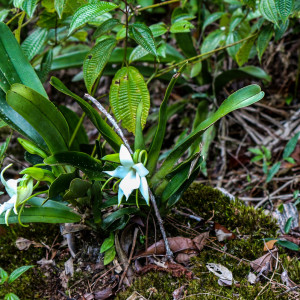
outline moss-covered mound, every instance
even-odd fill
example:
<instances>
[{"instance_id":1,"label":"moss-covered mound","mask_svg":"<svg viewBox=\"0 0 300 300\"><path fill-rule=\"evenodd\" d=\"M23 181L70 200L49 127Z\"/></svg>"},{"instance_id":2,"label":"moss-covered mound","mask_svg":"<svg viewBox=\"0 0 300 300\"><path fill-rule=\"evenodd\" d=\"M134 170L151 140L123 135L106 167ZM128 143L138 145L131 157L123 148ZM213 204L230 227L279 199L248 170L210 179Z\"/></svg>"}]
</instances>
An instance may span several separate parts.
<instances>
[{"instance_id":1,"label":"moss-covered mound","mask_svg":"<svg viewBox=\"0 0 300 300\"><path fill-rule=\"evenodd\" d=\"M266 285L267 281L257 284L253 286L248 283L247 277L251 269L248 261L257 259L264 254L263 249L263 238L274 237L278 229L275 221L261 211L245 206L241 201L237 199L233 201L226 197L221 192L210 187L198 184L194 184L184 195L178 205L190 209L195 213L207 220L213 216L213 221L217 222L241 237L224 243L220 243L212 237L213 242L209 243L201 252L200 255L192 259L190 266L196 278L190 281L184 278L172 278L170 275L161 273L150 273L137 279L131 288L119 294L117 299L126 299L135 291L147 298L151 295L151 299L173 299L172 293L177 289L183 286L187 299L221 299L221 296L227 299L254 299L261 292L259 299L274 299L284 290L272 285ZM233 273L233 277L238 283L231 287L223 287L218 284L218 278L213 274L208 272L206 265L209 262L221 264L229 269ZM291 269L295 267L295 262L291 265L285 257L284 261L287 268ZM193 227L194 225L191 220L180 217L177 218L182 222L189 222ZM293 275L297 275L300 269L298 264L298 271L293 270ZM280 282L280 276L276 275L273 279ZM279 299L285 299L284 295ZM261 291L264 286L266 287Z\"/></svg>"}]
</instances>

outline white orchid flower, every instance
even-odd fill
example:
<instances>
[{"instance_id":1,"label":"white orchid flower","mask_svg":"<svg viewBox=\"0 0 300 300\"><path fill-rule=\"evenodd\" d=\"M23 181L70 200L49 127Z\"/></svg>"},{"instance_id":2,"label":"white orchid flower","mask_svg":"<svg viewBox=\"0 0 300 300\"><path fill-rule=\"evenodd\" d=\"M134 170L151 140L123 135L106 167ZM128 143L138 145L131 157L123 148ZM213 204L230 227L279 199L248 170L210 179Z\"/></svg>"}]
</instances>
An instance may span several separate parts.
<instances>
[{"instance_id":1,"label":"white orchid flower","mask_svg":"<svg viewBox=\"0 0 300 300\"><path fill-rule=\"evenodd\" d=\"M148 185L146 177L149 172L142 163L137 163L135 164L127 148L122 144L120 148L119 158L122 165L118 167L113 171L105 171L105 173L113 177L122 179L119 185L118 196L118 202L120 206L123 195L125 195L127 201L134 189L139 189L142 195L146 201L149 206L149 198Z\"/></svg>"},{"instance_id":2,"label":"white orchid flower","mask_svg":"<svg viewBox=\"0 0 300 300\"><path fill-rule=\"evenodd\" d=\"M11 198L6 202L1 205L0 203L0 215L5 212L5 222L8 226L8 218L12 210L13 208L16 215L17 213L17 207L32 194L33 188L33 180L31 177L28 181L28 179L21 179L13 180L15 179L10 179L6 182L3 176L4 172L13 164L10 164L2 170L1 175L1 181L5 188L7 193ZM19 182L21 184L18 186Z\"/></svg>"}]
</instances>

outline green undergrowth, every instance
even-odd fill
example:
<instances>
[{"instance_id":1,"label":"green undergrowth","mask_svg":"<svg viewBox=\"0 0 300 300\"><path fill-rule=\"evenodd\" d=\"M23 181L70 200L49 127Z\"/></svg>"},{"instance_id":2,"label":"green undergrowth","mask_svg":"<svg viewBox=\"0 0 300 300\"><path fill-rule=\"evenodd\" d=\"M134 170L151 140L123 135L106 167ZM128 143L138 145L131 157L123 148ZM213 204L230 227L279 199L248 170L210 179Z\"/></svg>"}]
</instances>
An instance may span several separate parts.
<instances>
[{"instance_id":1,"label":"green undergrowth","mask_svg":"<svg viewBox=\"0 0 300 300\"><path fill-rule=\"evenodd\" d=\"M116 299L126 299L136 291L137 292L147 298L154 299L173 299L172 293L178 288L185 286L184 288L187 299L220 299L220 296L226 297L230 299L253 299L259 294L263 287L266 287L261 293L259 299L273 299L284 290L266 285L268 281L259 283L255 285L250 285L247 280L247 276L251 270L249 261L257 259L264 254L263 249L263 238L273 237L277 235L277 226L274 220L264 214L262 210L256 210L251 207L245 206L239 199L231 200L219 191L207 186L197 184L193 184L183 196L178 206L178 210L182 207L189 208L196 214L202 217L206 220L211 219L220 224L233 232L237 235L243 237L223 243L220 243L212 237L213 243L208 243L208 246L203 249L197 257L192 258L190 267L196 279L190 280L183 278L174 278L168 274L164 273L151 272L144 276L138 277L132 286L124 292L120 293ZM231 287L223 287L218 284L218 279L214 274L207 272L206 263L214 263L221 264L232 271L234 280L238 283ZM288 260L287 256L283 256L285 266L289 269L296 268L293 272L293 277L297 275L300 271L300 264L295 260ZM182 217L172 216L181 222L187 224L189 221L191 228L196 228L197 223L194 223L189 219ZM274 279L280 282L280 276L275 274ZM229 254L215 250L217 249L224 251ZM284 295L279 299L285 299Z\"/></svg>"},{"instance_id":2,"label":"green undergrowth","mask_svg":"<svg viewBox=\"0 0 300 300\"><path fill-rule=\"evenodd\" d=\"M29 250L18 250L15 243L18 238L22 237L35 242L42 242L51 247L52 244L59 231L58 225L42 224L30 224L30 226L25 228L19 225L12 225L8 227L6 226L0 225L0 266L10 274L15 269L21 266L28 265L34 265L36 266L26 272L14 282L8 286L7 284L0 286L0 299L3 299L5 294L12 292L18 295L20 299L43 299L43 291L45 287L46 279L37 264L37 262L46 256L46 250L43 246L42 248L30 246Z\"/></svg>"}]
</instances>

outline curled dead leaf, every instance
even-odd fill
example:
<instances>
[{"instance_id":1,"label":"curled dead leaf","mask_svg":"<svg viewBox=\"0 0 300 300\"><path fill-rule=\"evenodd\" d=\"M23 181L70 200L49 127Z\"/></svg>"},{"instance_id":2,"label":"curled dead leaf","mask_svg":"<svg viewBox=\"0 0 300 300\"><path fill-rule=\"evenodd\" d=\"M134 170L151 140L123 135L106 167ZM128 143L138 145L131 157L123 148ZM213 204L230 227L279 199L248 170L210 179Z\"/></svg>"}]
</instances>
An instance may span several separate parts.
<instances>
[{"instance_id":1,"label":"curled dead leaf","mask_svg":"<svg viewBox=\"0 0 300 300\"><path fill-rule=\"evenodd\" d=\"M21 237L17 239L15 243L17 248L20 250L28 250L31 245L33 245L35 247L45 247L42 244L34 242L35 241L31 241L22 237Z\"/></svg>"},{"instance_id":2,"label":"curled dead leaf","mask_svg":"<svg viewBox=\"0 0 300 300\"><path fill-rule=\"evenodd\" d=\"M221 242L227 240L232 240L236 238L236 235L223 226L218 223L215 223L214 227L216 236L218 241Z\"/></svg>"},{"instance_id":3,"label":"curled dead leaf","mask_svg":"<svg viewBox=\"0 0 300 300\"><path fill-rule=\"evenodd\" d=\"M257 259L251 262L250 265L253 270L257 272L261 272L263 268L265 268L269 263L270 267L270 270L272 270L273 260L274 262L274 256L278 251L278 249L276 247L275 249L270 251L264 255Z\"/></svg>"},{"instance_id":4,"label":"curled dead leaf","mask_svg":"<svg viewBox=\"0 0 300 300\"><path fill-rule=\"evenodd\" d=\"M264 246L264 251L272 250L273 249L275 244L277 241L278 240L271 240L267 242L266 242Z\"/></svg>"}]
</instances>

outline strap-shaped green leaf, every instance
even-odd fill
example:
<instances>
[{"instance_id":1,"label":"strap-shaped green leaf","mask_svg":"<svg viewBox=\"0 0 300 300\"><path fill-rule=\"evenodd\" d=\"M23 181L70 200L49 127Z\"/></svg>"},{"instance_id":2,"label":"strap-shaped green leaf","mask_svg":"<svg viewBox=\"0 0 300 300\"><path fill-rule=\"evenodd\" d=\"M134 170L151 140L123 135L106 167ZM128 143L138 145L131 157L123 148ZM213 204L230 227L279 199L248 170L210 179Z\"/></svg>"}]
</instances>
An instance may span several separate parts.
<instances>
[{"instance_id":1,"label":"strap-shaped green leaf","mask_svg":"<svg viewBox=\"0 0 300 300\"><path fill-rule=\"evenodd\" d=\"M159 117L158 126L156 130L155 135L150 146L149 151L147 166L147 168L149 171L150 176L152 175L156 168L156 166L159 156L163 141L165 134L166 126L168 119L167 108L168 110L168 100L176 82L180 76L181 73L185 67L185 64L172 78L168 86L163 100L160 107L159 113Z\"/></svg>"},{"instance_id":2,"label":"strap-shaped green leaf","mask_svg":"<svg viewBox=\"0 0 300 300\"><path fill-rule=\"evenodd\" d=\"M275 2L278 13L282 21L285 23L292 11L294 4L294 0L276 0Z\"/></svg>"},{"instance_id":3,"label":"strap-shaped green leaf","mask_svg":"<svg viewBox=\"0 0 300 300\"><path fill-rule=\"evenodd\" d=\"M80 215L79 215L74 212L68 207L63 204L56 202L52 200L48 200L43 206L44 199L36 197L31 199L26 203L32 205L31 207L23 209L20 219L22 223L33 223L37 222L42 223L70 223L79 222L81 219ZM8 219L8 223L11 224L18 223L18 215L15 215L13 211ZM0 217L0 224L5 224L5 217L3 213Z\"/></svg>"},{"instance_id":4,"label":"strap-shaped green leaf","mask_svg":"<svg viewBox=\"0 0 300 300\"><path fill-rule=\"evenodd\" d=\"M257 42L257 49L259 60L261 61L262 56L268 46L271 39L274 31L272 27L274 26L271 24L267 25L269 26L264 26L261 31L258 37Z\"/></svg>"},{"instance_id":5,"label":"strap-shaped green leaf","mask_svg":"<svg viewBox=\"0 0 300 300\"><path fill-rule=\"evenodd\" d=\"M146 25L142 24L133 24L129 26L129 32L131 37L140 45L146 50L150 53L156 56L157 56L157 53L155 43L152 32Z\"/></svg>"},{"instance_id":6,"label":"strap-shaped green leaf","mask_svg":"<svg viewBox=\"0 0 300 300\"><path fill-rule=\"evenodd\" d=\"M68 151L64 152L58 153L45 159L44 162L49 165L53 166L54 165L70 165L77 168L82 171L86 173L89 177L90 179L94 178L98 178L101 174L102 170L102 163L101 161L94 158L87 154L82 152L72 151Z\"/></svg>"},{"instance_id":7,"label":"strap-shaped green leaf","mask_svg":"<svg viewBox=\"0 0 300 300\"><path fill-rule=\"evenodd\" d=\"M29 139L42 149L46 151L48 149L45 142L39 133L19 114L10 106L7 103L4 92L0 89L0 116L10 127Z\"/></svg>"},{"instance_id":8,"label":"strap-shaped green leaf","mask_svg":"<svg viewBox=\"0 0 300 300\"><path fill-rule=\"evenodd\" d=\"M107 12L112 10L118 7L117 5L109 2L100 1L98 2L84 5L79 8L75 13L71 22L70 28L69 31L69 35L76 29L88 22Z\"/></svg>"},{"instance_id":9,"label":"strap-shaped green leaf","mask_svg":"<svg viewBox=\"0 0 300 300\"><path fill-rule=\"evenodd\" d=\"M43 138L52 153L66 151L69 138L69 129L66 121L63 116L51 101L50 101L30 88L21 84L13 84L7 94L7 101L10 106L27 120Z\"/></svg>"},{"instance_id":10,"label":"strap-shaped green leaf","mask_svg":"<svg viewBox=\"0 0 300 300\"><path fill-rule=\"evenodd\" d=\"M22 51L20 46L13 35L8 26L1 22L0 23L0 70L3 74L7 80L10 85L14 83L21 83L33 89L45 97L48 98L45 90L42 84L34 70L30 64Z\"/></svg>"},{"instance_id":11,"label":"strap-shaped green leaf","mask_svg":"<svg viewBox=\"0 0 300 300\"><path fill-rule=\"evenodd\" d=\"M118 42L113 38L109 38L104 40L103 40L96 44L88 53L84 61L83 66L83 71L85 84L89 93L91 94L94 83L101 74L109 59L113 50Z\"/></svg>"},{"instance_id":12,"label":"strap-shaped green leaf","mask_svg":"<svg viewBox=\"0 0 300 300\"><path fill-rule=\"evenodd\" d=\"M39 28L36 30L25 39L21 46L22 49L26 57L30 60L38 53L43 46L46 40L48 32L46 29Z\"/></svg>"},{"instance_id":13,"label":"strap-shaped green leaf","mask_svg":"<svg viewBox=\"0 0 300 300\"><path fill-rule=\"evenodd\" d=\"M23 266L16 269L10 274L8 281L9 284L13 282L18 278L25 272L31 268L35 266L32 265L28 265L30 266Z\"/></svg>"},{"instance_id":14,"label":"strap-shaped green leaf","mask_svg":"<svg viewBox=\"0 0 300 300\"><path fill-rule=\"evenodd\" d=\"M121 145L123 143L121 139L109 125L102 119L100 115L92 106L77 95L69 90L59 79L55 77L51 77L51 81L50 82L52 86L53 86L61 92L71 97L79 104L82 109L87 115L95 126L115 151L118 152Z\"/></svg>"},{"instance_id":15,"label":"strap-shaped green leaf","mask_svg":"<svg viewBox=\"0 0 300 300\"><path fill-rule=\"evenodd\" d=\"M131 67L124 67L117 72L114 78L110 88L110 92L109 96L112 109L117 121L122 121L122 126L131 132L135 133L137 107L138 107L140 100L143 104L142 127L145 125L149 110L150 106L150 97L149 92L143 77L136 68L129 66Z\"/></svg>"},{"instance_id":16,"label":"strap-shaped green leaf","mask_svg":"<svg viewBox=\"0 0 300 300\"><path fill-rule=\"evenodd\" d=\"M174 148L170 153L160 168L151 179L152 184L155 185L167 175L179 159L183 154L192 144L198 137L202 135L203 131L227 114L237 109L248 106L262 99L264 95L259 86L254 84L245 87L237 91L231 95L224 101L216 112L211 116L203 122L199 124L193 132L192 132L177 145Z\"/></svg>"}]
</instances>

